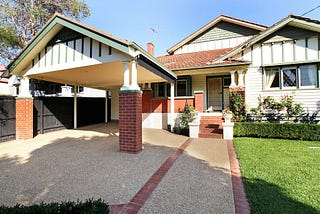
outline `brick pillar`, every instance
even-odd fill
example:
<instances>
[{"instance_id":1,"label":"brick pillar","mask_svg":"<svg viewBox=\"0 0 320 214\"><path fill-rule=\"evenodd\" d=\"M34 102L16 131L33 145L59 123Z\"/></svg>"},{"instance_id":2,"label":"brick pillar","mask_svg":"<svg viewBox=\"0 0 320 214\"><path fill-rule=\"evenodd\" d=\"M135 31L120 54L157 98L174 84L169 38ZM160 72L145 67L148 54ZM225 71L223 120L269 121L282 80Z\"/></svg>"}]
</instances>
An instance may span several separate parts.
<instances>
[{"instance_id":1,"label":"brick pillar","mask_svg":"<svg viewBox=\"0 0 320 214\"><path fill-rule=\"evenodd\" d=\"M203 110L203 93L205 92L201 91L194 91L195 106L195 110L199 112L203 112L204 108Z\"/></svg>"},{"instance_id":2,"label":"brick pillar","mask_svg":"<svg viewBox=\"0 0 320 214\"><path fill-rule=\"evenodd\" d=\"M16 138L17 140L21 139L23 140L28 139L32 139L33 137L33 99L32 97L28 98L21 98L17 97L16 100Z\"/></svg>"},{"instance_id":3,"label":"brick pillar","mask_svg":"<svg viewBox=\"0 0 320 214\"><path fill-rule=\"evenodd\" d=\"M144 90L142 96L142 113L151 113L152 111L152 100L153 94L152 90Z\"/></svg>"},{"instance_id":4,"label":"brick pillar","mask_svg":"<svg viewBox=\"0 0 320 214\"><path fill-rule=\"evenodd\" d=\"M140 90L125 90L121 91L120 90L119 99L119 144L121 152L136 153L140 152L142 149L142 94Z\"/></svg>"}]
</instances>

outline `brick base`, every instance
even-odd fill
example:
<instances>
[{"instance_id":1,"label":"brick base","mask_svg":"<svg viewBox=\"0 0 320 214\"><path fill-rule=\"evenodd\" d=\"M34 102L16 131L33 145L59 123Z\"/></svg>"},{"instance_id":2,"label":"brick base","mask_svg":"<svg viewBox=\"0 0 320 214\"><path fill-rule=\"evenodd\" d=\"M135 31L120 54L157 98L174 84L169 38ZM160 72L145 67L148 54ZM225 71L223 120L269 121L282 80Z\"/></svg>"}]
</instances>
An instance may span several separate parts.
<instances>
[{"instance_id":1,"label":"brick base","mask_svg":"<svg viewBox=\"0 0 320 214\"><path fill-rule=\"evenodd\" d=\"M20 140L31 139L33 138L33 98L17 98L16 101L16 138L17 140L22 139Z\"/></svg>"},{"instance_id":2,"label":"brick base","mask_svg":"<svg viewBox=\"0 0 320 214\"><path fill-rule=\"evenodd\" d=\"M119 100L119 144L121 152L136 153L140 152L142 149L142 95L141 91L120 91Z\"/></svg>"}]
</instances>

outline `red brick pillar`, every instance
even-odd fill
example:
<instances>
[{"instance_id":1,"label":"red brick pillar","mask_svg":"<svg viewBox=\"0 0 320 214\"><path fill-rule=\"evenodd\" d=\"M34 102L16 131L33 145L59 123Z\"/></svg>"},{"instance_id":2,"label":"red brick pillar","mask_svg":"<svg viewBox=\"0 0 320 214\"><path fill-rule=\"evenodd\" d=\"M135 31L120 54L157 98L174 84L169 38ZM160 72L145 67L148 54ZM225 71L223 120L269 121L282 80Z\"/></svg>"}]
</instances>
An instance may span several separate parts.
<instances>
[{"instance_id":1,"label":"red brick pillar","mask_svg":"<svg viewBox=\"0 0 320 214\"><path fill-rule=\"evenodd\" d=\"M204 108L203 110L203 93L205 92L201 91L196 91L194 92L195 106L195 110L199 112L203 112Z\"/></svg>"},{"instance_id":2,"label":"red brick pillar","mask_svg":"<svg viewBox=\"0 0 320 214\"><path fill-rule=\"evenodd\" d=\"M32 139L33 137L33 99L32 97L28 98L21 98L17 97L16 100L16 138L17 140L21 139L23 140L28 139Z\"/></svg>"},{"instance_id":3,"label":"red brick pillar","mask_svg":"<svg viewBox=\"0 0 320 214\"><path fill-rule=\"evenodd\" d=\"M124 91L120 91L119 100L119 143L121 152L136 153L140 152L142 149L142 95L141 91L137 90L126 90Z\"/></svg>"},{"instance_id":4,"label":"red brick pillar","mask_svg":"<svg viewBox=\"0 0 320 214\"><path fill-rule=\"evenodd\" d=\"M144 90L142 96L142 113L151 113L152 111L152 100L153 94L152 90Z\"/></svg>"}]
</instances>

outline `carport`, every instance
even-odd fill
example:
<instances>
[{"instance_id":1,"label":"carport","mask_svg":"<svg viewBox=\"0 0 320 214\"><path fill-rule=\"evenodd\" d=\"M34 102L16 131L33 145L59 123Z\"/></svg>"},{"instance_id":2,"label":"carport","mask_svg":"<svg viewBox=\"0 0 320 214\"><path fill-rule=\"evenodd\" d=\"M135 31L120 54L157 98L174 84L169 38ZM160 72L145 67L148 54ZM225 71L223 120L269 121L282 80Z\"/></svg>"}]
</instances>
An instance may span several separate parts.
<instances>
[{"instance_id":1,"label":"carport","mask_svg":"<svg viewBox=\"0 0 320 214\"><path fill-rule=\"evenodd\" d=\"M16 133L17 139L27 139L33 137L32 123L33 99L29 90L29 79L37 79L66 84L74 86L74 128L77 128L76 120L77 116L77 98L76 87L81 86L119 92L119 131L120 135L119 139L120 151L130 152L135 153L141 151L142 145L142 89L150 89L150 82L167 82L171 83L171 112L173 112L174 106L174 83L176 79L176 75L166 68L156 59L136 44L128 41L117 38L59 14L54 16L22 51L8 67L6 75L16 75L20 77L20 86L19 95L16 101ZM173 124L173 116L169 115L168 123Z\"/></svg>"}]
</instances>

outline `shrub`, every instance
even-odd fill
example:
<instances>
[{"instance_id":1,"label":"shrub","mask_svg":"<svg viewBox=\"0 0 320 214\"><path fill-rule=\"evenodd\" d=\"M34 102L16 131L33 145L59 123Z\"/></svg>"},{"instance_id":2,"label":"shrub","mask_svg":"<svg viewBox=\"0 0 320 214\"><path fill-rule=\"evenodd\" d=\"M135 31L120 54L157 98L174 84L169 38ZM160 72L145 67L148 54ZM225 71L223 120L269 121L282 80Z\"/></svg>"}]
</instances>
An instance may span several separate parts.
<instances>
[{"instance_id":1,"label":"shrub","mask_svg":"<svg viewBox=\"0 0 320 214\"><path fill-rule=\"evenodd\" d=\"M303 111L303 109L301 105L297 103L294 102L294 97L292 96L287 96L287 95L281 97L279 102L275 100L275 98L270 96L264 97L264 98L260 96L258 98L258 106L255 108L250 109L251 113L252 114L247 116L247 121L257 121L262 122L264 119L269 122L277 122L282 121L285 119L289 121L290 120L294 119L294 117L298 117Z\"/></svg>"},{"instance_id":2,"label":"shrub","mask_svg":"<svg viewBox=\"0 0 320 214\"><path fill-rule=\"evenodd\" d=\"M232 112L235 120L238 121L244 121L246 118L246 109L244 99L242 95L238 92L230 92L229 97L230 95L230 109Z\"/></svg>"},{"instance_id":3,"label":"shrub","mask_svg":"<svg viewBox=\"0 0 320 214\"><path fill-rule=\"evenodd\" d=\"M180 111L180 114L176 120L175 125L173 128L173 131L174 133L188 136L189 134L189 126L188 124L194 120L197 114L193 106L186 104L184 110Z\"/></svg>"},{"instance_id":4,"label":"shrub","mask_svg":"<svg viewBox=\"0 0 320 214\"><path fill-rule=\"evenodd\" d=\"M301 124L279 123L261 123L243 122L235 123L234 130L234 136L243 137L254 137L269 138L292 139L303 140L316 141L320 141L320 125L314 124Z\"/></svg>"},{"instance_id":5,"label":"shrub","mask_svg":"<svg viewBox=\"0 0 320 214\"><path fill-rule=\"evenodd\" d=\"M25 206L17 204L17 205L12 207L0 206L0 213L3 214L9 213L22 214L31 214L44 213L48 214L65 213L80 213L78 214L87 213L109 213L109 205L102 200L100 199L96 200L90 199L83 202L79 201L75 202L69 202L53 203L45 204L47 203L42 203L30 206Z\"/></svg>"}]
</instances>

